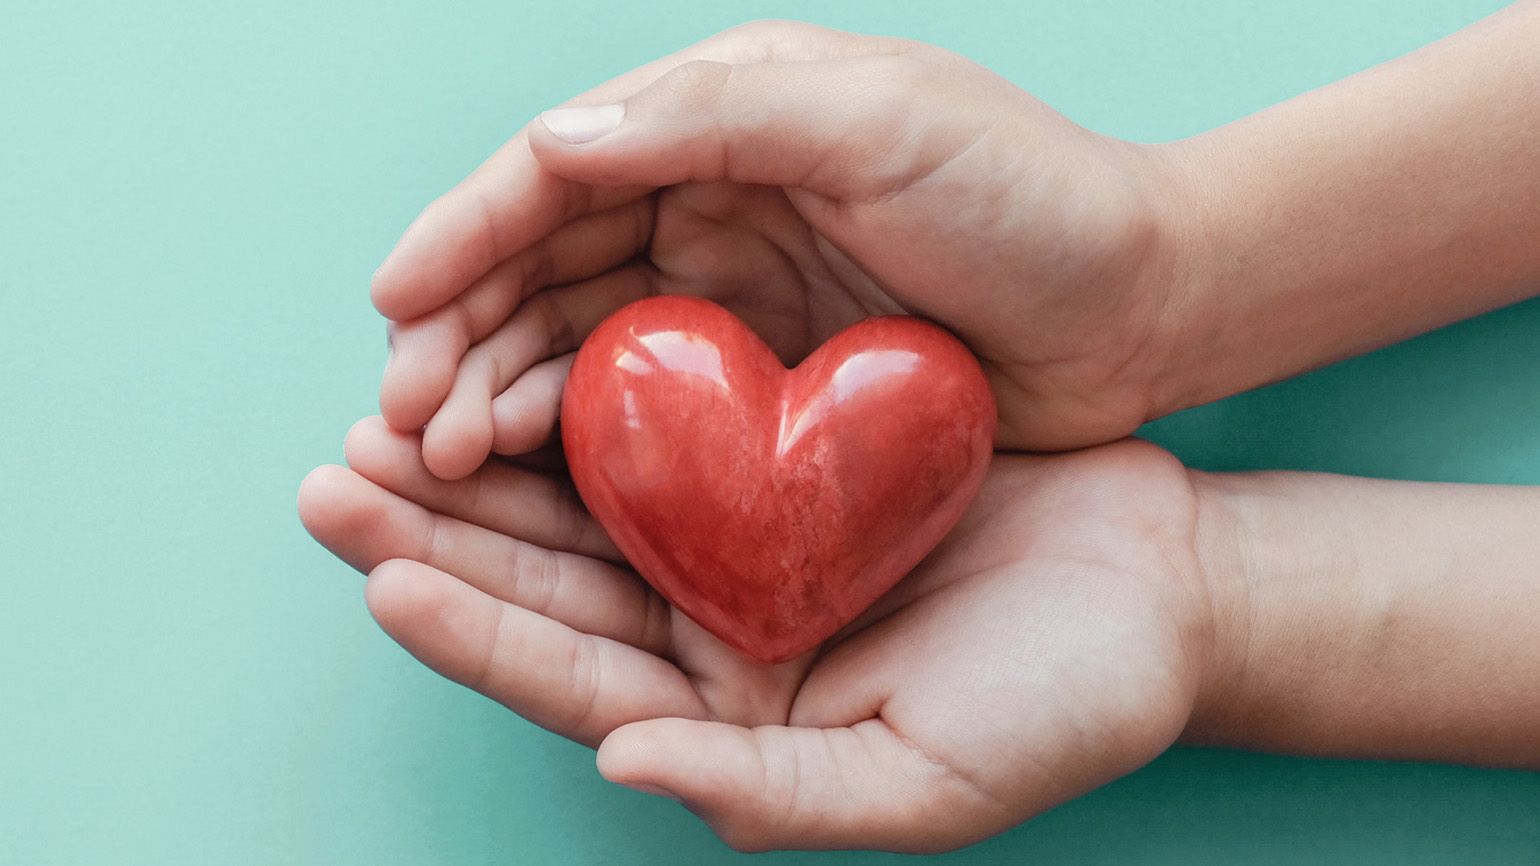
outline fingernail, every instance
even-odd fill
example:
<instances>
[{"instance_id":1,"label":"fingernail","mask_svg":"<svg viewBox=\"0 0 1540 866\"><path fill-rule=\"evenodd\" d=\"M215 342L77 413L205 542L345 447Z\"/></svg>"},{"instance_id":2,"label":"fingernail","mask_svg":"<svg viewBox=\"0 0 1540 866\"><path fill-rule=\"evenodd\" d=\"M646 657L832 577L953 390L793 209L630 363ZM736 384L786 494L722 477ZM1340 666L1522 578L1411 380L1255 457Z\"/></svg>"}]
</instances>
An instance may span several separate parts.
<instances>
[{"instance_id":1,"label":"fingernail","mask_svg":"<svg viewBox=\"0 0 1540 866\"><path fill-rule=\"evenodd\" d=\"M676 801L682 801L679 796L659 786L650 783L642 782L626 782L621 784L628 788L652 795L663 797Z\"/></svg>"},{"instance_id":2,"label":"fingernail","mask_svg":"<svg viewBox=\"0 0 1540 866\"><path fill-rule=\"evenodd\" d=\"M570 144L581 144L591 142L615 130L624 118L624 104L612 104L600 106L553 109L540 114L541 121L553 135Z\"/></svg>"}]
</instances>

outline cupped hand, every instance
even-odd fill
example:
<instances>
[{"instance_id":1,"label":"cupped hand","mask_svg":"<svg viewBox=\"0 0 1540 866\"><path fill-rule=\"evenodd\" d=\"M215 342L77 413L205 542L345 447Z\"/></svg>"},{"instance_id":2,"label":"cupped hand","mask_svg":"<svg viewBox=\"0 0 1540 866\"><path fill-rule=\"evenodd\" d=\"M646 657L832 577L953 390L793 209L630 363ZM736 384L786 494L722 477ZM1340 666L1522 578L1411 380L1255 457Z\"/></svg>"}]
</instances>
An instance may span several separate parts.
<instances>
[{"instance_id":1,"label":"cupped hand","mask_svg":"<svg viewBox=\"0 0 1540 866\"><path fill-rule=\"evenodd\" d=\"M1160 150L1101 137L1077 126L1000 77L942 49L897 39L859 36L794 23L768 22L737 28L619 77L533 122L415 221L374 277L374 303L392 321L393 351L382 385L382 415L399 431L423 431L426 465L441 478L464 478L492 452L516 454L534 445L573 349L602 318L628 301L656 292L709 296L744 318L790 364L860 317L905 311L939 321L963 339L986 366L1001 411L1000 446L1059 450L1126 436L1153 412L1156 373L1174 338L1172 320L1184 306L1171 289L1178 244L1170 215L1178 185Z\"/></svg>"},{"instance_id":2,"label":"cupped hand","mask_svg":"<svg viewBox=\"0 0 1540 866\"><path fill-rule=\"evenodd\" d=\"M785 665L768 667L741 658L659 599L623 562L563 479L494 459L465 480L440 481L423 464L418 435L396 432L376 417L359 423L347 438L348 467L321 467L303 484L299 508L309 530L337 555L368 575L367 602L383 629L428 666L557 733L599 748L598 769L611 781L678 798L739 849L861 847L930 852L968 844L1139 767L1172 743L1188 721L1207 663L1212 607L1194 548L1196 499L1187 471L1156 447L1134 440L1054 457L997 456L977 502L939 549L867 614L820 649Z\"/></svg>"}]
</instances>

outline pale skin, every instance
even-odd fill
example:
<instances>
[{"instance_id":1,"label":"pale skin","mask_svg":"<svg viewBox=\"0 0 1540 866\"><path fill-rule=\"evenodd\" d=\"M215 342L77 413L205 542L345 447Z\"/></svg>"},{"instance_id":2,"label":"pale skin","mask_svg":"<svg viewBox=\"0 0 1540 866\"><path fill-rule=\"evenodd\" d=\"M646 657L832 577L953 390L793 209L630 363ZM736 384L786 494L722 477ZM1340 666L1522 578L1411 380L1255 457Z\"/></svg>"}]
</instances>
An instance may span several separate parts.
<instances>
[{"instance_id":1,"label":"pale skin","mask_svg":"<svg viewBox=\"0 0 1540 866\"><path fill-rule=\"evenodd\" d=\"M1540 2L1524 2L1425 50L1188 141L1153 146L1114 141L1081 129L990 72L929 46L774 22L737 29L618 78L534 122L415 222L375 277L374 301L394 325L380 418L362 421L347 438L348 466L317 469L301 489L301 515L316 538L369 576L367 602L384 629L423 662L556 732L598 747L599 770L610 780L682 799L734 847L873 847L926 852L972 843L1140 766L1177 740L1311 754L1444 760L1540 769L1540 656L1531 637L1540 590L1540 490L1389 482L1307 474L1205 475L1146 443L1122 440L1059 456L997 455L979 501L939 549L873 609L820 650L777 669L747 663L665 605L625 565L557 472L535 472L508 458L549 444L570 351L599 320L624 302L655 291L704 294L742 315L789 363L862 316L909 311L944 323L979 355L996 391L1002 449L1063 449L1119 440L1141 423L1540 292Z\"/></svg>"}]
</instances>

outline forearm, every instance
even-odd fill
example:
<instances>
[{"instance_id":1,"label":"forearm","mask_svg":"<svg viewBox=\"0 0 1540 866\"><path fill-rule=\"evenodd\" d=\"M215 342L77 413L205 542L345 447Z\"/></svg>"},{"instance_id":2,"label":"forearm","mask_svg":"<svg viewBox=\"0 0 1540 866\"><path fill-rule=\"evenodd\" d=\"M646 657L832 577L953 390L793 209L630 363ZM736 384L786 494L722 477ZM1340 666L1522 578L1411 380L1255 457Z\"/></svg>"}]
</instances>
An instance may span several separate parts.
<instances>
[{"instance_id":1,"label":"forearm","mask_svg":"<svg viewBox=\"0 0 1540 866\"><path fill-rule=\"evenodd\" d=\"M1159 407L1167 411L1199 404L1390 343L1540 293L1540 0L1528 0L1420 51L1190 140L1165 146L1185 194L1172 201L1180 250L1173 261L1176 314L1183 333L1170 352Z\"/></svg>"},{"instance_id":2,"label":"forearm","mask_svg":"<svg viewBox=\"0 0 1540 866\"><path fill-rule=\"evenodd\" d=\"M1201 475L1200 545L1205 570L1215 588L1216 646L1208 683L1185 738L1192 742L1304 754L1415 759L1540 768L1540 488L1411 483L1296 473Z\"/></svg>"}]
</instances>

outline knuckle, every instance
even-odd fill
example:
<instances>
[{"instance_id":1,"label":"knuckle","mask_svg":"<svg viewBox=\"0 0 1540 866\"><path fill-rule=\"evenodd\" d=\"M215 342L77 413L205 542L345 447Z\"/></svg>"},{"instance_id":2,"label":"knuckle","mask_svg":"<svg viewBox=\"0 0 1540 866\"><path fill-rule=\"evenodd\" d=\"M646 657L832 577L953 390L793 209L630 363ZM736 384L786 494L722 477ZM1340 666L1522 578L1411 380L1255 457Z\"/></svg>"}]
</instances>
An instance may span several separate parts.
<instances>
[{"instance_id":1,"label":"knuckle","mask_svg":"<svg viewBox=\"0 0 1540 866\"><path fill-rule=\"evenodd\" d=\"M776 39L784 35L784 22L773 19L756 19L743 22L724 29L716 38L725 43L734 58L751 63L757 57L762 57Z\"/></svg>"},{"instance_id":2,"label":"knuckle","mask_svg":"<svg viewBox=\"0 0 1540 866\"><path fill-rule=\"evenodd\" d=\"M726 44L728 53L736 62L750 63L815 59L819 56L863 53L889 40L885 38L855 34L799 20L767 18L744 22L719 34Z\"/></svg>"},{"instance_id":3,"label":"knuckle","mask_svg":"<svg viewBox=\"0 0 1540 866\"><path fill-rule=\"evenodd\" d=\"M522 282L516 289L522 296L549 285L555 274L556 258L553 246L549 241L542 241L532 248L523 263L524 271L521 276Z\"/></svg>"},{"instance_id":4,"label":"knuckle","mask_svg":"<svg viewBox=\"0 0 1540 866\"><path fill-rule=\"evenodd\" d=\"M445 519L436 514L430 514L429 518L422 524L418 561L426 563L442 562L444 558L443 554L446 548L447 539L445 538L447 527Z\"/></svg>"},{"instance_id":5,"label":"knuckle","mask_svg":"<svg viewBox=\"0 0 1540 866\"><path fill-rule=\"evenodd\" d=\"M520 606L538 613L544 614L550 611L558 592L561 576L560 562L555 553L533 544L519 543L513 553L514 594Z\"/></svg>"},{"instance_id":6,"label":"knuckle","mask_svg":"<svg viewBox=\"0 0 1540 866\"><path fill-rule=\"evenodd\" d=\"M644 252L652 240L656 218L656 202L650 201L644 206L635 208L631 214L632 226L632 246L633 252Z\"/></svg>"},{"instance_id":7,"label":"knuckle","mask_svg":"<svg viewBox=\"0 0 1540 866\"><path fill-rule=\"evenodd\" d=\"M474 339L477 331L476 316L463 296L456 296L445 308L445 316L456 341L463 341L464 345L469 346Z\"/></svg>"},{"instance_id":8,"label":"knuckle","mask_svg":"<svg viewBox=\"0 0 1540 866\"><path fill-rule=\"evenodd\" d=\"M499 604L495 609L494 617L491 627L492 639L487 643L485 651L475 662L465 678L466 685L474 691L484 694L491 695L495 689L501 668L500 661L507 651L508 631L506 627L506 608Z\"/></svg>"},{"instance_id":9,"label":"knuckle","mask_svg":"<svg viewBox=\"0 0 1540 866\"><path fill-rule=\"evenodd\" d=\"M501 351L494 351L495 347L484 342L471 347L464 353L457 368L453 370L450 389L444 400L444 407L449 406L451 399L460 400L466 396L491 387L496 378L503 360Z\"/></svg>"},{"instance_id":10,"label":"knuckle","mask_svg":"<svg viewBox=\"0 0 1540 866\"><path fill-rule=\"evenodd\" d=\"M688 109L697 109L707 108L719 100L732 74L732 65L721 61L696 59L681 64L665 76L661 82L665 91L676 103Z\"/></svg>"},{"instance_id":11,"label":"knuckle","mask_svg":"<svg viewBox=\"0 0 1540 866\"><path fill-rule=\"evenodd\" d=\"M890 108L910 103L916 95L930 91L941 73L936 64L914 54L884 55L873 67L870 82L873 86L874 94L881 98L881 105Z\"/></svg>"},{"instance_id":12,"label":"knuckle","mask_svg":"<svg viewBox=\"0 0 1540 866\"><path fill-rule=\"evenodd\" d=\"M723 31L722 35L728 44L730 55L738 62L769 62L782 55L788 42L805 38L811 30L820 29L798 21L779 19L757 19L740 24Z\"/></svg>"},{"instance_id":13,"label":"knuckle","mask_svg":"<svg viewBox=\"0 0 1540 866\"><path fill-rule=\"evenodd\" d=\"M486 490L488 474L485 470L476 472L462 482L465 500L465 509L467 514L481 514L491 510L486 504L490 498Z\"/></svg>"},{"instance_id":14,"label":"knuckle","mask_svg":"<svg viewBox=\"0 0 1540 866\"><path fill-rule=\"evenodd\" d=\"M671 638L670 611L659 595L649 591L644 597L643 606L643 619L639 639L642 647L651 648L661 655L667 657L672 655Z\"/></svg>"},{"instance_id":15,"label":"knuckle","mask_svg":"<svg viewBox=\"0 0 1540 866\"><path fill-rule=\"evenodd\" d=\"M724 35L749 42L769 42L796 32L801 28L808 26L801 22L789 19L761 18L742 22L723 31Z\"/></svg>"},{"instance_id":16,"label":"knuckle","mask_svg":"<svg viewBox=\"0 0 1540 866\"><path fill-rule=\"evenodd\" d=\"M579 341L576 327L569 313L558 301L558 296L554 293L541 293L531 297L527 303L532 308L529 314L538 325L540 333L544 335L544 348L543 357L564 353L576 347Z\"/></svg>"},{"instance_id":17,"label":"knuckle","mask_svg":"<svg viewBox=\"0 0 1540 866\"><path fill-rule=\"evenodd\" d=\"M590 522L576 494L569 496L562 492L561 507L559 511L558 524L560 528L557 533L564 550L581 551L589 541Z\"/></svg>"}]
</instances>

